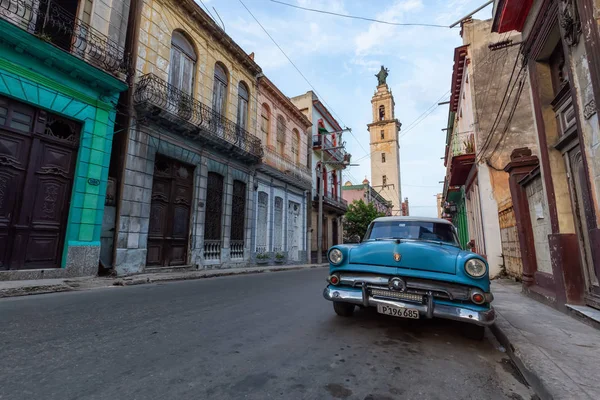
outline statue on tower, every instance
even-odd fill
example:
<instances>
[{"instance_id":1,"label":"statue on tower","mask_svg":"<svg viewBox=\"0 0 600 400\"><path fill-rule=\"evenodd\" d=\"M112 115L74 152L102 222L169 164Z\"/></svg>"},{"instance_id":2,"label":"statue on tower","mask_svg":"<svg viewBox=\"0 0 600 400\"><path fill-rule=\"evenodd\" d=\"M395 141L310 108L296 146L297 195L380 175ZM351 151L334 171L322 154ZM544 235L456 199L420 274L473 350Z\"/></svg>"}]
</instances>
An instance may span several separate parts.
<instances>
[{"instance_id":1,"label":"statue on tower","mask_svg":"<svg viewBox=\"0 0 600 400\"><path fill-rule=\"evenodd\" d=\"M378 78L378 86L385 85L388 75L389 69L385 68L382 64L381 69L378 74L374 75Z\"/></svg>"}]
</instances>

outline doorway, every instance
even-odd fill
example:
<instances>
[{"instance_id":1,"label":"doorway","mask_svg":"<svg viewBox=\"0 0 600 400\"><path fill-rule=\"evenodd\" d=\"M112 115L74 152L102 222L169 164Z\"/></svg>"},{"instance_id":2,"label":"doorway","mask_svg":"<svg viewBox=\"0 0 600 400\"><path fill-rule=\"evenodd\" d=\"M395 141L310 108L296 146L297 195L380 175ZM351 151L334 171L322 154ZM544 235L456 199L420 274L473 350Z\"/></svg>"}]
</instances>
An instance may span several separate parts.
<instances>
[{"instance_id":1,"label":"doorway","mask_svg":"<svg viewBox=\"0 0 600 400\"><path fill-rule=\"evenodd\" d=\"M147 266L163 267L185 265L188 261L188 249L190 214L192 200L194 167L164 156L157 154L155 161L148 237Z\"/></svg>"},{"instance_id":2,"label":"doorway","mask_svg":"<svg viewBox=\"0 0 600 400\"><path fill-rule=\"evenodd\" d=\"M288 209L288 256L290 261L299 261L299 244L301 240L300 237L300 204L289 200Z\"/></svg>"},{"instance_id":3,"label":"doorway","mask_svg":"<svg viewBox=\"0 0 600 400\"><path fill-rule=\"evenodd\" d=\"M0 97L0 270L56 268L60 268L78 146L80 126L76 123L8 99Z\"/></svg>"}]
</instances>

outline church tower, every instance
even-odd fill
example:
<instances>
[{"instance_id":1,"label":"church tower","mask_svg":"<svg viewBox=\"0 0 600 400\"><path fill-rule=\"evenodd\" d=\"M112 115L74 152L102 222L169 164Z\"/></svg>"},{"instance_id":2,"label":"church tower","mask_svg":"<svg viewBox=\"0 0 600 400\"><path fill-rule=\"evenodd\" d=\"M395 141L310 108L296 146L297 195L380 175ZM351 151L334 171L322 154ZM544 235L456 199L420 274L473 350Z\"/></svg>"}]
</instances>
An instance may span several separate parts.
<instances>
[{"instance_id":1,"label":"church tower","mask_svg":"<svg viewBox=\"0 0 600 400\"><path fill-rule=\"evenodd\" d=\"M370 135L371 169L371 184L385 199L392 203L392 215L402 215L402 205L400 163L399 133L401 124L395 117L394 108L395 104L393 96L386 82L389 71L382 66L380 72L375 76L379 79L377 89L371 101L372 105L372 123L367 125Z\"/></svg>"}]
</instances>

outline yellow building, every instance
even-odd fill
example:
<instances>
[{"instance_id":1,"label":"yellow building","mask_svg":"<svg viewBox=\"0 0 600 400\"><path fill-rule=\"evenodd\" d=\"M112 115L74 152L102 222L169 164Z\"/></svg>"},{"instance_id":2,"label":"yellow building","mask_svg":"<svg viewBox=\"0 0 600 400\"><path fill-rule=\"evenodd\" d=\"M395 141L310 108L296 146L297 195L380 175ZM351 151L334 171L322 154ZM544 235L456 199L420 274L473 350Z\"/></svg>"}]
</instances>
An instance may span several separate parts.
<instances>
[{"instance_id":1,"label":"yellow building","mask_svg":"<svg viewBox=\"0 0 600 400\"><path fill-rule=\"evenodd\" d=\"M121 274L168 268L213 268L243 266L251 261L253 213L256 200L254 173L263 156L263 146L256 134L257 96L257 81L262 69L192 0L145 0L142 7L137 38L136 77L133 100L136 115L125 141L119 200L116 215L117 238L114 259L117 272Z\"/></svg>"}]
</instances>

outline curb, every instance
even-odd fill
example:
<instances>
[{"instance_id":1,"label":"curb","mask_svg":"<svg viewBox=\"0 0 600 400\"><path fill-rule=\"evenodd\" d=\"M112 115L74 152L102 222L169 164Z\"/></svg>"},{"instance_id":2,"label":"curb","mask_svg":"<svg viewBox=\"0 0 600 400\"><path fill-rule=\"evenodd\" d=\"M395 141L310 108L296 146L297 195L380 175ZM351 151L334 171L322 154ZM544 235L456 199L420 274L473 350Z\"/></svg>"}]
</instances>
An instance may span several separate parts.
<instances>
[{"instance_id":1,"label":"curb","mask_svg":"<svg viewBox=\"0 0 600 400\"><path fill-rule=\"evenodd\" d=\"M253 270L237 270L233 269L229 270L213 270L215 273L195 272L190 272L174 276L170 276L166 273L163 277L159 275L154 277L143 277L135 278L135 276L127 278L118 279L112 284L115 286L129 286L162 282L184 281L191 280L207 279L219 277L242 275L247 275L272 272L279 272L300 270L321 268L326 266L314 265L308 266L277 267L271 268L267 267L263 268L257 268Z\"/></svg>"},{"instance_id":2,"label":"curb","mask_svg":"<svg viewBox=\"0 0 600 400\"><path fill-rule=\"evenodd\" d=\"M0 298L18 297L31 295L57 293L62 292L73 291L73 288L65 284L60 284L58 285L41 285L27 286L15 288L0 290Z\"/></svg>"},{"instance_id":3,"label":"curb","mask_svg":"<svg viewBox=\"0 0 600 400\"><path fill-rule=\"evenodd\" d=\"M507 353L536 394L543 400L574 399L589 399L590 397L577 385L545 355L541 349L534 345L516 328L512 325L496 310L496 322L489 328L503 347L504 346Z\"/></svg>"},{"instance_id":4,"label":"curb","mask_svg":"<svg viewBox=\"0 0 600 400\"><path fill-rule=\"evenodd\" d=\"M158 273L154 276L143 276L143 274L120 278L108 282L104 285L100 285L96 287L129 286L148 284L154 283L206 279L228 276L257 274L261 273L291 271L300 270L322 268L327 265L309 264L311 265L303 265L283 267L267 267L251 269L236 269L201 271L192 271L175 275ZM60 284L45 285L42 283L33 285L4 289L0 289L0 298L19 297L23 296L54 293L74 291L83 291L90 290L90 287L80 287L77 281L66 281Z\"/></svg>"}]
</instances>

